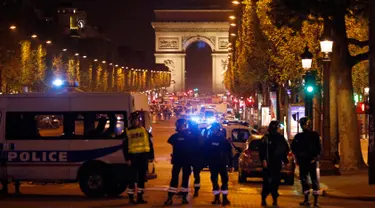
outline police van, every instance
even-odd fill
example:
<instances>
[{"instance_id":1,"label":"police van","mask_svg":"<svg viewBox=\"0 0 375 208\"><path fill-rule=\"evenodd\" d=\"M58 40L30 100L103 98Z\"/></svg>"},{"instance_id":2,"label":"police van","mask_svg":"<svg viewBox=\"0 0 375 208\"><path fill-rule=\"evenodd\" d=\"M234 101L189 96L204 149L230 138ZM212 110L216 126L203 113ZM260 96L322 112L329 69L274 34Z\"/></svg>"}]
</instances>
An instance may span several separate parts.
<instances>
[{"instance_id":1,"label":"police van","mask_svg":"<svg viewBox=\"0 0 375 208\"><path fill-rule=\"evenodd\" d=\"M124 137L124 130L128 125L128 117L130 113L136 110L134 96L128 93L65 93L61 94L37 93L0 96L0 156L5 160L5 165L0 166L7 180L16 181L59 182L78 182L83 193L88 196L93 197L108 195L118 195L124 192L127 187L128 181L129 167L125 164L122 149L122 141ZM144 126L151 126L144 116ZM149 171L151 175L155 172Z\"/></svg>"}]
</instances>

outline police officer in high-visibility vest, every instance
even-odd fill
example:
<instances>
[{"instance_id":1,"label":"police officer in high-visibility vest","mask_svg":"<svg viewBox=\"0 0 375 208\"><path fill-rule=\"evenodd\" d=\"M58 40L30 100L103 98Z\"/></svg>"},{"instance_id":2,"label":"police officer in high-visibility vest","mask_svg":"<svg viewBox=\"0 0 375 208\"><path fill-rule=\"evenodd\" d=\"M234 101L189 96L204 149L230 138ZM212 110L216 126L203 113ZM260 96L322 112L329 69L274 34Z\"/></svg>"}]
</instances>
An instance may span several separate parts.
<instances>
[{"instance_id":1,"label":"police officer in high-visibility vest","mask_svg":"<svg viewBox=\"0 0 375 208\"><path fill-rule=\"evenodd\" d=\"M310 187L308 177L310 175L312 185L314 200L314 207L319 207L318 200L319 191L320 187L319 180L319 170L318 172L319 164L319 159L321 151L321 144L320 137L318 133L312 130L312 123L310 119L306 117L300 119L300 125L304 132L296 134L291 146L292 151L295 156L298 165L300 170L300 178L304 195L304 201L299 204L305 206L310 206L309 198L310 192Z\"/></svg>"},{"instance_id":2,"label":"police officer in high-visibility vest","mask_svg":"<svg viewBox=\"0 0 375 208\"><path fill-rule=\"evenodd\" d=\"M182 200L182 204L188 204L187 198L188 192L189 177L191 173L191 163L190 156L192 152L191 150L192 146L188 129L187 122L185 119L178 119L176 122L176 129L177 133L173 134L168 140L168 143L172 145L173 149L172 158L172 165L173 163L172 172L172 177L170 182L170 186L168 190L168 199L164 202L165 205L173 205L173 196L177 193L178 185L179 174L182 168L182 183L181 190Z\"/></svg>"},{"instance_id":3,"label":"police officer in high-visibility vest","mask_svg":"<svg viewBox=\"0 0 375 208\"><path fill-rule=\"evenodd\" d=\"M141 124L140 120L141 118L138 112L135 112L130 115L129 121L130 119L131 126L126 129L126 134L123 144L123 151L126 162L130 165L131 179L132 180L128 187L129 203L132 204L147 204L143 197L145 185L146 175L149 161L154 159L154 153L152 141L151 136ZM134 198L135 190L135 183L137 183L137 199L136 202Z\"/></svg>"}]
</instances>

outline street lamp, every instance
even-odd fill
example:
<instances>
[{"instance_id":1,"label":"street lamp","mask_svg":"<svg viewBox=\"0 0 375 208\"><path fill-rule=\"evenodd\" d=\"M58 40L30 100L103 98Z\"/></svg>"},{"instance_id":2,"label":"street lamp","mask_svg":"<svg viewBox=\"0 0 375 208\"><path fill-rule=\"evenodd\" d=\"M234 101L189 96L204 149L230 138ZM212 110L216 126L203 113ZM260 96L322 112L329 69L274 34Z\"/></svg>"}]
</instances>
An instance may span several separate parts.
<instances>
[{"instance_id":1,"label":"street lamp","mask_svg":"<svg viewBox=\"0 0 375 208\"><path fill-rule=\"evenodd\" d=\"M237 0L233 0L232 3L232 4L237 5L241 4L241 2Z\"/></svg>"},{"instance_id":2,"label":"street lamp","mask_svg":"<svg viewBox=\"0 0 375 208\"><path fill-rule=\"evenodd\" d=\"M308 45L307 47L306 45L304 53L301 56L302 61L302 65L303 69L308 70L310 70L312 65L312 61L313 55L310 51L309 53Z\"/></svg>"},{"instance_id":3,"label":"street lamp","mask_svg":"<svg viewBox=\"0 0 375 208\"><path fill-rule=\"evenodd\" d=\"M228 17L232 20L236 19L237 18L233 15L232 15Z\"/></svg>"},{"instance_id":4,"label":"street lamp","mask_svg":"<svg viewBox=\"0 0 375 208\"><path fill-rule=\"evenodd\" d=\"M235 27L237 25L235 23L231 23L230 26Z\"/></svg>"},{"instance_id":5,"label":"street lamp","mask_svg":"<svg viewBox=\"0 0 375 208\"><path fill-rule=\"evenodd\" d=\"M37 36L36 34L32 34L34 35L30 35L32 36L30 37L34 39L38 37Z\"/></svg>"},{"instance_id":6,"label":"street lamp","mask_svg":"<svg viewBox=\"0 0 375 208\"><path fill-rule=\"evenodd\" d=\"M320 40L321 53L322 52L323 52L325 56L323 57L327 60L329 60L329 53L331 53L333 48L333 41L331 37L328 33L329 32L325 32L322 36Z\"/></svg>"},{"instance_id":7,"label":"street lamp","mask_svg":"<svg viewBox=\"0 0 375 208\"><path fill-rule=\"evenodd\" d=\"M14 25L12 25L8 28L11 30L15 30L16 28L16 26Z\"/></svg>"},{"instance_id":8,"label":"street lamp","mask_svg":"<svg viewBox=\"0 0 375 208\"><path fill-rule=\"evenodd\" d=\"M47 44L51 44L53 42L51 40L47 40L46 43Z\"/></svg>"}]
</instances>

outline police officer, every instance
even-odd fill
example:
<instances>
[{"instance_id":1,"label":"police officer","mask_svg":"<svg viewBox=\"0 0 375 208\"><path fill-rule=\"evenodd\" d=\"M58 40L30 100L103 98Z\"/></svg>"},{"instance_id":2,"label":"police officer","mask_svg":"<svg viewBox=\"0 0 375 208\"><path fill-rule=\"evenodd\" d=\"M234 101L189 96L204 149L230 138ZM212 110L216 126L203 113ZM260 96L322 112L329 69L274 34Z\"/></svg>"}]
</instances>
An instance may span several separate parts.
<instances>
[{"instance_id":1,"label":"police officer","mask_svg":"<svg viewBox=\"0 0 375 208\"><path fill-rule=\"evenodd\" d=\"M168 190L168 198L164 204L167 205L173 205L173 197L177 192L178 186L179 174L182 168L182 187L181 185L182 203L186 204L190 203L187 201L188 189L189 177L191 173L191 163L189 155L191 155L191 146L192 148L191 142L189 139L189 134L187 122L185 119L178 119L176 122L176 133L174 134L168 139L168 143L172 145L173 149L172 158L172 175L170 183L170 186Z\"/></svg>"},{"instance_id":2,"label":"police officer","mask_svg":"<svg viewBox=\"0 0 375 208\"><path fill-rule=\"evenodd\" d=\"M147 204L143 197L145 185L146 175L148 167L148 162L154 160L154 153L151 135L147 132L145 128L140 125L140 116L138 112L135 112L131 114L129 119L131 123L130 127L126 129L126 134L123 144L123 151L126 162L130 165L131 179L132 180L128 187L129 203L132 204ZM135 187L135 183L137 183L137 201L134 200Z\"/></svg>"},{"instance_id":3,"label":"police officer","mask_svg":"<svg viewBox=\"0 0 375 208\"><path fill-rule=\"evenodd\" d=\"M203 160L201 159L204 157L203 153L203 149L204 141L203 136L202 136L197 123L190 121L189 122L189 134L192 141L192 145L193 145L192 149L192 153L191 155L193 171L194 179L194 197L198 197L199 196L200 184L200 174L205 165Z\"/></svg>"},{"instance_id":4,"label":"police officer","mask_svg":"<svg viewBox=\"0 0 375 208\"><path fill-rule=\"evenodd\" d=\"M280 175L283 163L285 164L288 163L287 156L290 150L286 139L279 133L280 123L277 121L271 121L268 128L268 133L262 138L262 142L259 148L259 155L262 162L263 170L263 185L261 194L262 200L262 206L267 206L266 199L269 194L271 194L273 199L273 206L278 206L277 203L278 195L279 197L278 191L280 183Z\"/></svg>"},{"instance_id":5,"label":"police officer","mask_svg":"<svg viewBox=\"0 0 375 208\"><path fill-rule=\"evenodd\" d=\"M206 156L207 163L209 167L211 176L211 180L213 187L214 201L213 199L212 204L220 204L220 192L223 196L222 206L231 204L227 197L228 193L228 167L233 172L232 159L232 148L229 142L226 138L221 129L222 128L220 124L215 122L211 125L210 129L212 133L211 134L204 143L205 152ZM220 174L222 186L219 190L218 177Z\"/></svg>"},{"instance_id":6,"label":"police officer","mask_svg":"<svg viewBox=\"0 0 375 208\"><path fill-rule=\"evenodd\" d=\"M295 155L297 163L300 169L300 178L304 195L304 201L299 204L301 205L310 206L309 198L310 192L310 188L308 180L308 175L310 175L312 186L314 198L314 207L318 207L318 198L320 186L318 176L318 165L319 158L321 151L321 144L320 137L318 133L312 130L312 121L308 118L305 117L300 119L300 124L303 132L296 135L291 145L293 154Z\"/></svg>"}]
</instances>

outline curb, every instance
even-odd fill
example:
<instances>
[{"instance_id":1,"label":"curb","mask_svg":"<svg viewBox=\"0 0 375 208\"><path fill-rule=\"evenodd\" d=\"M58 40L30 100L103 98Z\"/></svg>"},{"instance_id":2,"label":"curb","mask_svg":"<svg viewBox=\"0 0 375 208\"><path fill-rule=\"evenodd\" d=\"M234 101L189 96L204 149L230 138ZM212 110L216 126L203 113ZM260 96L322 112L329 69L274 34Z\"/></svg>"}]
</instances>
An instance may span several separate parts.
<instances>
[{"instance_id":1,"label":"curb","mask_svg":"<svg viewBox=\"0 0 375 208\"><path fill-rule=\"evenodd\" d=\"M322 188L320 196L325 197L340 199L354 200L359 201L375 201L375 196L353 196L342 193L333 189L331 189L325 184L321 183L321 186L325 187L323 188ZM296 170L295 174L296 178L299 178L299 172L296 168Z\"/></svg>"}]
</instances>

